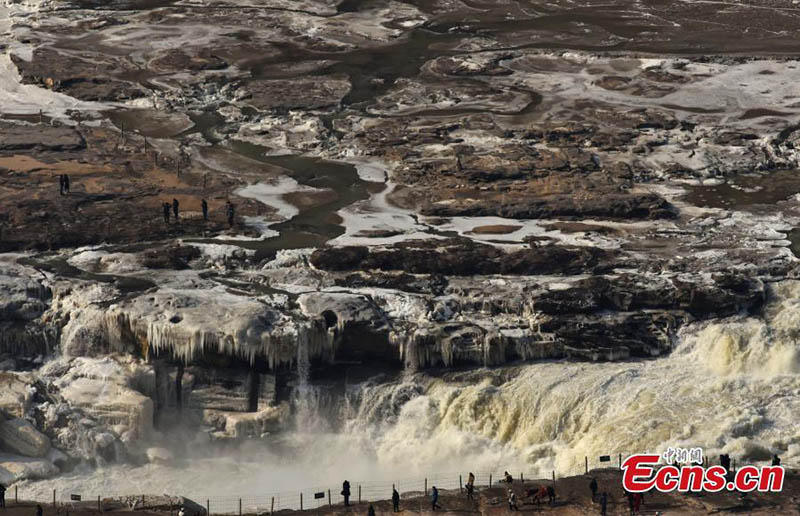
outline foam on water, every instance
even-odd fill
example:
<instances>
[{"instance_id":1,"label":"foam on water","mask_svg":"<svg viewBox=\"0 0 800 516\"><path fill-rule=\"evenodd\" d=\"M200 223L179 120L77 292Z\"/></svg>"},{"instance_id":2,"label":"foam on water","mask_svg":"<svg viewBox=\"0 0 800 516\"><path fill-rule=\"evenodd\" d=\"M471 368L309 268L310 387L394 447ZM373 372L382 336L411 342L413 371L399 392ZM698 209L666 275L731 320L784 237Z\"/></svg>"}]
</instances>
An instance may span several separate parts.
<instances>
[{"instance_id":1,"label":"foam on water","mask_svg":"<svg viewBox=\"0 0 800 516\"><path fill-rule=\"evenodd\" d=\"M775 451L790 465L800 463L800 432L795 419L800 407L800 358L798 350L800 323L800 282L785 282L771 288L771 299L762 317L742 317L693 325L680 334L674 353L665 358L617 363L548 362L465 373L452 373L436 378L415 373L392 383L371 382L351 387L341 409L348 417L339 433L298 431L288 435L279 454L264 443L251 442L221 456L192 459L172 465L120 466L85 472L24 486L27 492L35 491L46 497L52 488L101 494L167 491L191 496L244 495L319 485L336 485L343 477L359 480L392 480L448 471L523 471L527 474L547 474L552 469L562 474L581 472L585 456L663 450L668 446L702 446L709 455L727 452L741 461L767 460ZM201 456L203 444L193 446Z\"/></svg>"}]
</instances>

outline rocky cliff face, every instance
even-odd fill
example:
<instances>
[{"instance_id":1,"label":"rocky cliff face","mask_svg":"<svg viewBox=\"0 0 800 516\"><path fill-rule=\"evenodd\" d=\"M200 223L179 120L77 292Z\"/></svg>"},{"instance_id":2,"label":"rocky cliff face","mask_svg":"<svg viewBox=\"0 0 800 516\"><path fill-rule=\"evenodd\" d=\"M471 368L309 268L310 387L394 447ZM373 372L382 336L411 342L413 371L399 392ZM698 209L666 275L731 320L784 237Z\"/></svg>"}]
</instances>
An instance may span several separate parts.
<instances>
[{"instance_id":1,"label":"rocky cliff face","mask_svg":"<svg viewBox=\"0 0 800 516\"><path fill-rule=\"evenodd\" d=\"M627 14L588 16L572 2L552 2L552 13L509 13L505 4L484 4L482 16L461 2L365 3L340 9L333 2L313 0L253 10L227 0L211 11L204 6L113 2L93 11L69 1L0 5L0 26L11 42L0 49L0 246L0 471L0 482L51 475L78 462L167 461L170 454L159 445L185 430L209 440L271 439L291 426L309 392L330 401L351 381L376 375L501 366L522 361L655 359L671 352L677 335L686 324L742 314L760 317L772 282L797 277L794 228L799 222L800 116L792 86L800 81L800 63L784 57L685 57L676 51L715 53L720 15L715 7L635 5L635 31ZM726 41L724 47L751 53L762 48L796 50L795 32L797 19L744 3L736 19L761 20L747 26L750 37ZM69 195L56 189L57 174L73 178Z\"/></svg>"}]
</instances>

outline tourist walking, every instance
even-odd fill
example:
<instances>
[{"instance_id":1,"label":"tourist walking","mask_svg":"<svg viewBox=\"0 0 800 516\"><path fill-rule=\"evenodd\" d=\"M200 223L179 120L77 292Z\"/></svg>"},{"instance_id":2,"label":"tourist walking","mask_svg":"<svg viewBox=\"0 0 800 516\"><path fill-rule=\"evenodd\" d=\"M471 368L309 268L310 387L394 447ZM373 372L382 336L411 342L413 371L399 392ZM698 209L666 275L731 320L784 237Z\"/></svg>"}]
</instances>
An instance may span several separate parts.
<instances>
[{"instance_id":1,"label":"tourist walking","mask_svg":"<svg viewBox=\"0 0 800 516\"><path fill-rule=\"evenodd\" d=\"M170 211L171 207L170 204L166 202L162 204L163 215L165 223L169 224L170 218Z\"/></svg>"},{"instance_id":2,"label":"tourist walking","mask_svg":"<svg viewBox=\"0 0 800 516\"><path fill-rule=\"evenodd\" d=\"M399 508L400 498L399 492L394 488L393 487L392 500L393 508L393 512L399 512Z\"/></svg>"},{"instance_id":3,"label":"tourist walking","mask_svg":"<svg viewBox=\"0 0 800 516\"><path fill-rule=\"evenodd\" d=\"M592 502L594 502L596 498L596 494L598 489L598 486L596 478L592 478L589 485L591 493L591 498Z\"/></svg>"},{"instance_id":4,"label":"tourist walking","mask_svg":"<svg viewBox=\"0 0 800 516\"><path fill-rule=\"evenodd\" d=\"M203 215L204 220L208 222L208 205L206 200L202 199L201 203L201 207Z\"/></svg>"},{"instance_id":5,"label":"tourist walking","mask_svg":"<svg viewBox=\"0 0 800 516\"><path fill-rule=\"evenodd\" d=\"M59 176L59 183L60 191L60 195L64 196L64 176L65 175L61 174Z\"/></svg>"},{"instance_id":6,"label":"tourist walking","mask_svg":"<svg viewBox=\"0 0 800 516\"><path fill-rule=\"evenodd\" d=\"M437 509L441 508L438 504L439 493L437 488L434 486L432 486L431 502L432 506L432 511L436 511Z\"/></svg>"},{"instance_id":7,"label":"tourist walking","mask_svg":"<svg viewBox=\"0 0 800 516\"><path fill-rule=\"evenodd\" d=\"M518 510L516 499L516 496L512 488L508 488L508 502L509 510L512 511Z\"/></svg>"},{"instance_id":8,"label":"tourist walking","mask_svg":"<svg viewBox=\"0 0 800 516\"><path fill-rule=\"evenodd\" d=\"M375 510L372 504L370 504L368 508L367 516L375 516Z\"/></svg>"},{"instance_id":9,"label":"tourist walking","mask_svg":"<svg viewBox=\"0 0 800 516\"><path fill-rule=\"evenodd\" d=\"M468 475L468 479L465 487L467 499L474 501L474 490L475 476L471 471Z\"/></svg>"},{"instance_id":10,"label":"tourist walking","mask_svg":"<svg viewBox=\"0 0 800 516\"><path fill-rule=\"evenodd\" d=\"M607 493L603 492L600 497L600 508L601 510L600 515L603 516L607 516Z\"/></svg>"},{"instance_id":11,"label":"tourist walking","mask_svg":"<svg viewBox=\"0 0 800 516\"><path fill-rule=\"evenodd\" d=\"M64 193L68 195L70 191L70 180L68 175L64 173L63 177L64 185Z\"/></svg>"},{"instance_id":12,"label":"tourist walking","mask_svg":"<svg viewBox=\"0 0 800 516\"><path fill-rule=\"evenodd\" d=\"M172 204L172 208L173 212L176 222L178 221L179 217L179 202L177 199L173 198Z\"/></svg>"},{"instance_id":13,"label":"tourist walking","mask_svg":"<svg viewBox=\"0 0 800 516\"><path fill-rule=\"evenodd\" d=\"M43 516L43 509L41 505L39 504L37 504L36 509L36 516Z\"/></svg>"}]
</instances>

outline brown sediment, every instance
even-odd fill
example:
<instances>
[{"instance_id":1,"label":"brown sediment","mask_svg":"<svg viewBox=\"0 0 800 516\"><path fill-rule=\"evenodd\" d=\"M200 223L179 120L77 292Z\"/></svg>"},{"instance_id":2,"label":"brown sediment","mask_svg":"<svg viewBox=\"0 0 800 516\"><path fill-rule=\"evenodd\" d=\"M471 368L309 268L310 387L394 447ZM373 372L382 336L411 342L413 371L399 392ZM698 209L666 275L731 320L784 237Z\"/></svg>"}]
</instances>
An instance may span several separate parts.
<instances>
[{"instance_id":1,"label":"brown sediment","mask_svg":"<svg viewBox=\"0 0 800 516\"><path fill-rule=\"evenodd\" d=\"M604 234L609 234L618 233L617 229L607 226L579 222L559 221L546 224L542 226L549 230L558 230L566 233L589 232Z\"/></svg>"},{"instance_id":2,"label":"brown sediment","mask_svg":"<svg viewBox=\"0 0 800 516\"><path fill-rule=\"evenodd\" d=\"M765 108L756 108L754 109L750 109L746 111L740 116L740 120L747 120L755 118L766 117L783 117L790 116L791 113L777 111Z\"/></svg>"},{"instance_id":3,"label":"brown sediment","mask_svg":"<svg viewBox=\"0 0 800 516\"><path fill-rule=\"evenodd\" d=\"M508 225L499 224L495 225L489 225L479 226L473 227L470 233L477 234L507 234L512 233L522 228L524 226L514 225Z\"/></svg>"},{"instance_id":4,"label":"brown sediment","mask_svg":"<svg viewBox=\"0 0 800 516\"><path fill-rule=\"evenodd\" d=\"M299 209L302 210L326 204L335 201L338 197L335 191L327 189L323 190L313 191L303 191L291 192L283 195L283 199L290 203Z\"/></svg>"}]
</instances>

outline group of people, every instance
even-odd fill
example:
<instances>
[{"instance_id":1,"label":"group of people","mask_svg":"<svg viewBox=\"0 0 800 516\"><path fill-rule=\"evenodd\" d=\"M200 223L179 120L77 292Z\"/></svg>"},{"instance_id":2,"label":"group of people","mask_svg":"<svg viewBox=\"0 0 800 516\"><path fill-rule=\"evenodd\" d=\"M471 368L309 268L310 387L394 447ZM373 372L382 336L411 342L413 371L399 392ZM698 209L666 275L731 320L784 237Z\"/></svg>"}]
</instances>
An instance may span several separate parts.
<instances>
[{"instance_id":1,"label":"group of people","mask_svg":"<svg viewBox=\"0 0 800 516\"><path fill-rule=\"evenodd\" d=\"M530 488L525 491L525 498L538 505L546 500L551 505L555 503L556 496L554 487L549 485L543 485L538 488ZM508 497L507 499L509 510L514 511L519 510L516 493L511 486L514 481L513 477L507 470L504 474L504 482L509 484L507 493ZM468 476L468 480L465 487L466 495L469 500L474 500L474 490L475 476L471 471Z\"/></svg>"},{"instance_id":2,"label":"group of people","mask_svg":"<svg viewBox=\"0 0 800 516\"><path fill-rule=\"evenodd\" d=\"M554 487L551 485L542 485L537 489L531 488L526 490L525 498L530 498L532 503L536 503L537 505L543 502L547 499L547 502L551 505L554 505L556 496Z\"/></svg>"},{"instance_id":3,"label":"group of people","mask_svg":"<svg viewBox=\"0 0 800 516\"><path fill-rule=\"evenodd\" d=\"M525 498L531 498L531 502L538 504L547 500L551 505L555 503L556 494L553 486L547 486L543 485L536 489L530 489L526 490ZM469 500L474 500L475 475L470 471L465 487L466 495ZM431 510L436 511L442 508L439 502L439 491L436 486L432 486L430 496ZM508 487L508 502L509 510L519 510L517 502L517 496L513 489L514 488ZM349 507L350 489L350 483L345 480L343 484L341 493L344 499L344 505ZM393 486L392 497L393 512L399 512L400 498L399 492ZM504 481L509 484L513 484L513 477L506 471ZM367 514L369 516L375 516L375 507L370 503ZM596 492L596 481L594 481L594 489ZM604 500L606 495L603 493Z\"/></svg>"},{"instance_id":4,"label":"group of people","mask_svg":"<svg viewBox=\"0 0 800 516\"><path fill-rule=\"evenodd\" d=\"M179 201L174 198L171 204L167 202L162 204L163 214L165 223L169 223L170 219L170 212L174 213L174 217L176 221L179 219Z\"/></svg>"},{"instance_id":5,"label":"group of people","mask_svg":"<svg viewBox=\"0 0 800 516\"><path fill-rule=\"evenodd\" d=\"M165 223L169 224L171 215L173 215L175 220L179 221L179 212L180 204L177 199L173 198L172 203L166 202L162 203L163 216ZM226 203L225 209L228 222L231 228L234 226L235 218L235 205L228 200ZM204 199L201 200L201 209L204 221L209 221L208 209L209 210L207 201Z\"/></svg>"},{"instance_id":6,"label":"group of people","mask_svg":"<svg viewBox=\"0 0 800 516\"><path fill-rule=\"evenodd\" d=\"M591 498L592 502L599 502L600 508L600 516L607 516L608 499L608 493L604 491L598 495L598 483L596 478L592 477L590 481L589 486L591 493ZM632 493L624 489L623 493L627 500L631 516L639 513L644 500L642 493Z\"/></svg>"},{"instance_id":7,"label":"group of people","mask_svg":"<svg viewBox=\"0 0 800 516\"><path fill-rule=\"evenodd\" d=\"M180 204L178 200L174 198L171 203L167 202L162 203L163 216L165 223L169 223L171 217L174 217L175 221L179 221L179 210ZM70 177L66 174L59 175L60 195L68 195L70 191ZM226 216L230 227L234 227L235 217L235 205L228 200L225 207ZM206 199L201 199L201 208L204 220L209 221L209 208Z\"/></svg>"}]
</instances>

